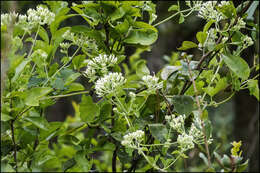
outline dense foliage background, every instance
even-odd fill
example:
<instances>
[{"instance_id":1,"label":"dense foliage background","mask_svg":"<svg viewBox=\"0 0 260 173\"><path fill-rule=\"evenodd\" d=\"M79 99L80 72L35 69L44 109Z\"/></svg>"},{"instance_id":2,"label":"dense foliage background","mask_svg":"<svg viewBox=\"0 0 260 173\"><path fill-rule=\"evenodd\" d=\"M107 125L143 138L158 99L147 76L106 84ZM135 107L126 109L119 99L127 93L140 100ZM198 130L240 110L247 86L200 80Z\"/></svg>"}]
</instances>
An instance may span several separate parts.
<instances>
[{"instance_id":1,"label":"dense foliage background","mask_svg":"<svg viewBox=\"0 0 260 173\"><path fill-rule=\"evenodd\" d=\"M218 150L222 153L228 153L231 148L230 141L242 141L242 154L245 159L249 158L250 159L248 171L259 171L259 103L255 97L250 95L249 90L242 90L235 94L235 96L229 101L217 108L213 108L209 109L209 118L214 125L213 132L214 140L216 140L215 145L219 145ZM174 18L169 21L164 23L157 27L159 36L157 41L152 46L151 51L142 53L140 55L136 55L146 60L150 71L156 73L168 63L169 59L174 56L177 49L184 40L196 41L196 33L204 26L206 22L192 14L182 23L178 25L178 18ZM59 99L56 104L49 107L45 112L47 120L50 122L55 121L69 121L68 117L73 117L77 113L75 103L80 103L81 96L72 96ZM42 2L38 1L1 1L1 13L5 13L13 10L24 15L29 8L34 8ZM155 21L160 21L170 15L169 14L168 9L174 2L160 1L155 1L157 10L158 17ZM183 162L181 161L175 165L181 169L182 165L186 167L190 167L190 171L198 171L205 166L203 166L203 159L188 159ZM248 48L248 51L244 51L242 56L247 61L249 65L253 63L255 51L259 55L259 37L257 36L256 45ZM95 164L99 165L99 169L105 171L111 171L111 168L104 167L111 162L112 152L106 155L102 155L101 162ZM78 17L79 18L69 18L62 23L63 26L72 26L81 24L84 20ZM126 56L128 57L134 54L136 49L130 46L125 48ZM4 60L1 52L1 78L4 78L3 74L7 65ZM259 24L259 5L253 17L254 21ZM85 86L86 86L85 80L81 77L77 81ZM189 157L193 158L199 151L194 150L194 153L189 153ZM216 96L220 98L225 97L226 92L223 92ZM197 50L192 49L189 53L194 55L198 54ZM74 152L63 147L64 151L60 151L60 153L65 152ZM50 141L55 144L58 140L54 138ZM234 5L237 6L241 1L234 1ZM1 91L5 86L1 81ZM95 157L100 157L100 153L95 153ZM180 5L185 7L185 1ZM50 147L55 149L55 145L50 145ZM68 6L72 6L71 1ZM2 154L2 147L1 149L1 156Z\"/></svg>"}]
</instances>

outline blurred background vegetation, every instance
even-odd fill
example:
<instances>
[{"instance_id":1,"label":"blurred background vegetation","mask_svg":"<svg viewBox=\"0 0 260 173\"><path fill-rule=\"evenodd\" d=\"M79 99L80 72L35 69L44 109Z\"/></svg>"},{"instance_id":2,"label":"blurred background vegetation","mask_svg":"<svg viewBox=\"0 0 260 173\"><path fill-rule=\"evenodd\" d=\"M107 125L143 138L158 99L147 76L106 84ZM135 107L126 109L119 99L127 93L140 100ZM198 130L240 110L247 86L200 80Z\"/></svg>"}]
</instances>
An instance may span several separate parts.
<instances>
[{"instance_id":1,"label":"blurred background vegetation","mask_svg":"<svg viewBox=\"0 0 260 173\"><path fill-rule=\"evenodd\" d=\"M252 96L250 96L248 90L243 90L238 93L229 101L217 108L213 108L209 109L209 118L211 119L213 126L213 138L217 141L211 147L212 149L219 145L218 153L230 153L231 145L230 143L235 140L236 141L242 140L243 157L246 159L250 159L248 170L254 172L259 171L259 102ZM205 23L202 19L198 18L195 13L186 19L184 23L178 25L178 17L171 20L158 26L159 34L158 40L153 45L150 52L144 52L139 56L147 61L150 71L157 73L167 62L167 57L171 57L183 41L187 40L191 41L195 41L195 36ZM48 121L64 121L67 116L75 114L71 101L80 102L80 96L72 96L74 97L62 98L54 105L49 108L46 114ZM23 14L30 8L35 8L37 5L42 3L42 1L1 1L1 13L4 13L12 11ZM157 13L158 17L155 23L169 16L171 13L167 11L169 6L177 2L171 1L154 1L157 5ZM203 168L202 159L185 160L184 163L177 163L181 168L183 164L187 167L192 168L188 171L198 171ZM255 51L259 55L259 38L256 44L257 45L249 47L247 51L242 54L242 56L249 64L251 66L253 62L253 55ZM69 18L63 22L63 26L70 26L82 24L82 18ZM1 55L1 79L3 76L4 70L8 64L3 61L2 52ZM127 47L126 52L127 58L135 52L135 48ZM253 19L259 24L259 6ZM198 155L199 151L195 150L189 153L190 158ZM112 160L107 158L108 156L103 156L103 161L108 162ZM194 57L199 59L198 52L193 50ZM234 1L235 7L242 2L240 1ZM223 97L224 93L221 94L215 97ZM83 78L78 81L84 84ZM70 7L72 2L68 2ZM182 2L183 7L186 2ZM1 83L1 91L3 86Z\"/></svg>"}]
</instances>

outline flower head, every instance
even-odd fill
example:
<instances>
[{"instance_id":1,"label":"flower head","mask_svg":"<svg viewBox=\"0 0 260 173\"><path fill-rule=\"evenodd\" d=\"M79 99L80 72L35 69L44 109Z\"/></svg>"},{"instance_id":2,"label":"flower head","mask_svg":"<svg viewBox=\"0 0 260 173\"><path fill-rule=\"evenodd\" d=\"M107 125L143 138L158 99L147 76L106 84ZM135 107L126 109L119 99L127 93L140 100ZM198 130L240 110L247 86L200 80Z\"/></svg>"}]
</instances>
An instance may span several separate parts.
<instances>
[{"instance_id":1,"label":"flower head","mask_svg":"<svg viewBox=\"0 0 260 173\"><path fill-rule=\"evenodd\" d=\"M116 57L113 55L100 55L91 60L86 60L88 64L87 68L85 72L86 74L90 79L90 81L94 81L97 77L98 74L102 76L108 73L108 67L110 67L114 66L117 62L117 57Z\"/></svg>"},{"instance_id":2,"label":"flower head","mask_svg":"<svg viewBox=\"0 0 260 173\"><path fill-rule=\"evenodd\" d=\"M178 135L177 142L179 144L179 148L183 151L184 151L194 148L193 138L194 137L186 134L181 134L183 135Z\"/></svg>"},{"instance_id":3,"label":"flower head","mask_svg":"<svg viewBox=\"0 0 260 173\"><path fill-rule=\"evenodd\" d=\"M207 20L211 20L212 19L217 21L217 22L225 18L226 17L221 14L223 13L219 13L216 9L215 11L215 7L217 3L217 1L208 1L206 2L201 4L200 8L198 8L199 14L198 12L198 17L200 17Z\"/></svg>"},{"instance_id":4,"label":"flower head","mask_svg":"<svg viewBox=\"0 0 260 173\"><path fill-rule=\"evenodd\" d=\"M49 11L48 8L46 8L42 6L38 5L40 6L37 6L36 10L32 9L30 9L27 11L28 19L28 23L31 23L35 25L39 24L42 25L48 24L49 25L53 22L55 18L55 14L54 13Z\"/></svg>"},{"instance_id":5,"label":"flower head","mask_svg":"<svg viewBox=\"0 0 260 173\"><path fill-rule=\"evenodd\" d=\"M126 80L122 75L122 73L113 72L111 72L109 73L103 77L97 80L97 81L95 86L96 92L100 97L113 93L117 93L119 88L121 88L121 86L125 84Z\"/></svg>"},{"instance_id":6,"label":"flower head","mask_svg":"<svg viewBox=\"0 0 260 173\"><path fill-rule=\"evenodd\" d=\"M176 117L173 113L171 116L169 116L165 117L171 127L175 130L180 133L183 133L184 131L184 127L185 115L180 115Z\"/></svg>"},{"instance_id":7,"label":"flower head","mask_svg":"<svg viewBox=\"0 0 260 173\"><path fill-rule=\"evenodd\" d=\"M144 136L144 132L141 130L137 130L137 131L130 133L129 133L122 138L124 138L122 142L120 143L125 146L132 147L134 148L135 146L135 142L139 143L140 142L142 141Z\"/></svg>"},{"instance_id":8,"label":"flower head","mask_svg":"<svg viewBox=\"0 0 260 173\"><path fill-rule=\"evenodd\" d=\"M161 89L163 86L163 82L158 82L159 80L159 78L155 76L147 75L145 76L143 76L142 79L144 83L147 87L150 92L154 92L158 89Z\"/></svg>"}]
</instances>

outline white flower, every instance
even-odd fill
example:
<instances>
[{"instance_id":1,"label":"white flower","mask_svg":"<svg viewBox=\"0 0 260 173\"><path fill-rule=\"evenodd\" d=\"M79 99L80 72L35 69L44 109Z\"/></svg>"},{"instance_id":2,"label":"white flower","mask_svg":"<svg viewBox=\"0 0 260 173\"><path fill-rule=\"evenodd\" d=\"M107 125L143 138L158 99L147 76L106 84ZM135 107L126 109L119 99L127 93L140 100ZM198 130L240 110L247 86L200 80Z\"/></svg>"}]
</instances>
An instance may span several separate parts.
<instances>
[{"instance_id":1,"label":"white flower","mask_svg":"<svg viewBox=\"0 0 260 173\"><path fill-rule=\"evenodd\" d=\"M137 130L137 131L124 135L123 139L124 140L120 143L125 146L134 148L136 147L135 143L139 143L143 140L144 134L145 133L141 130Z\"/></svg>"},{"instance_id":2,"label":"white flower","mask_svg":"<svg viewBox=\"0 0 260 173\"><path fill-rule=\"evenodd\" d=\"M228 1L221 1L221 3L217 6L222 7L230 4L230 2Z\"/></svg>"},{"instance_id":3,"label":"white flower","mask_svg":"<svg viewBox=\"0 0 260 173\"><path fill-rule=\"evenodd\" d=\"M254 44L254 43L251 37L250 37L246 35L245 37L244 35L243 42L243 47L245 48L250 46Z\"/></svg>"},{"instance_id":4,"label":"white flower","mask_svg":"<svg viewBox=\"0 0 260 173\"><path fill-rule=\"evenodd\" d=\"M38 5L40 6L37 6L36 10L32 9L30 9L27 11L28 19L28 23L30 23L34 25L39 25L37 24L43 25L47 24L49 25L53 22L55 18L55 14L49 11L48 8L46 8L42 6Z\"/></svg>"},{"instance_id":5,"label":"white flower","mask_svg":"<svg viewBox=\"0 0 260 173\"><path fill-rule=\"evenodd\" d=\"M160 79L155 76L147 75L145 76L143 76L142 79L144 83L147 87L149 91L150 92L154 92L158 89L161 89L163 86L163 82L158 82L159 80Z\"/></svg>"},{"instance_id":6,"label":"white flower","mask_svg":"<svg viewBox=\"0 0 260 173\"><path fill-rule=\"evenodd\" d=\"M16 19L18 16L18 14L14 12L10 12L10 13L1 14L1 26L5 25L6 26L12 24L14 24Z\"/></svg>"},{"instance_id":7,"label":"white flower","mask_svg":"<svg viewBox=\"0 0 260 173\"><path fill-rule=\"evenodd\" d=\"M207 20L211 20L212 19L217 21L217 22L225 18L221 13L214 9L217 3L217 1L209 1L207 2L206 2L202 4L201 5L198 9L199 13L198 12L198 17L200 17Z\"/></svg>"},{"instance_id":8,"label":"white flower","mask_svg":"<svg viewBox=\"0 0 260 173\"><path fill-rule=\"evenodd\" d=\"M102 76L108 73L108 67L110 67L114 66L117 62L117 57L116 57L113 55L100 55L91 60L87 60L88 66L87 64L87 68L85 72L85 73L90 79L90 81L94 81L97 77L98 74Z\"/></svg>"},{"instance_id":9,"label":"white flower","mask_svg":"<svg viewBox=\"0 0 260 173\"><path fill-rule=\"evenodd\" d=\"M111 72L109 73L103 77L97 80L97 81L95 85L96 92L99 97L102 97L108 94L112 94L111 93L115 94L121 86L125 84L126 80L122 75L122 73L113 72L115 73L113 73Z\"/></svg>"},{"instance_id":10,"label":"white flower","mask_svg":"<svg viewBox=\"0 0 260 173\"><path fill-rule=\"evenodd\" d=\"M237 22L235 26L234 25L233 30L237 31L241 29L241 28L245 28L246 24L243 20L243 19L239 17Z\"/></svg>"},{"instance_id":11,"label":"white flower","mask_svg":"<svg viewBox=\"0 0 260 173\"><path fill-rule=\"evenodd\" d=\"M194 148L193 138L194 137L186 134L181 134L183 135L178 135L177 142L182 151L184 151Z\"/></svg>"},{"instance_id":12,"label":"white flower","mask_svg":"<svg viewBox=\"0 0 260 173\"><path fill-rule=\"evenodd\" d=\"M184 127L185 115L180 115L176 117L174 114L172 114L168 121L170 126L175 130L180 133L183 133L184 131Z\"/></svg>"}]
</instances>

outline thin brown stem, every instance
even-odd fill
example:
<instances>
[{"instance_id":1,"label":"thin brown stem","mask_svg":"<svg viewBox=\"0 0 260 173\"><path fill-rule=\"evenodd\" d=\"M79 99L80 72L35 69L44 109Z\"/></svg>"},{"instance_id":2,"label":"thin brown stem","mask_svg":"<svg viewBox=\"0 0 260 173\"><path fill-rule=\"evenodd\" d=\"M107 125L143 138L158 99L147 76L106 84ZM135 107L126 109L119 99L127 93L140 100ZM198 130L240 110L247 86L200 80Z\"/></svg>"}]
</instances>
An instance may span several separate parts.
<instances>
[{"instance_id":1,"label":"thin brown stem","mask_svg":"<svg viewBox=\"0 0 260 173\"><path fill-rule=\"evenodd\" d=\"M15 138L14 127L14 120L11 121L11 126L12 140L14 147L14 154L13 154L15 165L15 171L18 172L17 156L17 150Z\"/></svg>"},{"instance_id":2,"label":"thin brown stem","mask_svg":"<svg viewBox=\"0 0 260 173\"><path fill-rule=\"evenodd\" d=\"M202 110L200 104L199 98L197 94L198 93L194 79L193 79L190 67L189 61L186 57L186 60L188 65L188 69L190 77L190 79L192 82L195 94L196 101L196 105L197 104L200 117L201 117L202 113ZM208 162L209 165L207 166L211 167L211 160L209 151L207 138L206 133L206 131L203 120L201 120L201 124L204 137L205 148L206 150L208 161Z\"/></svg>"}]
</instances>

